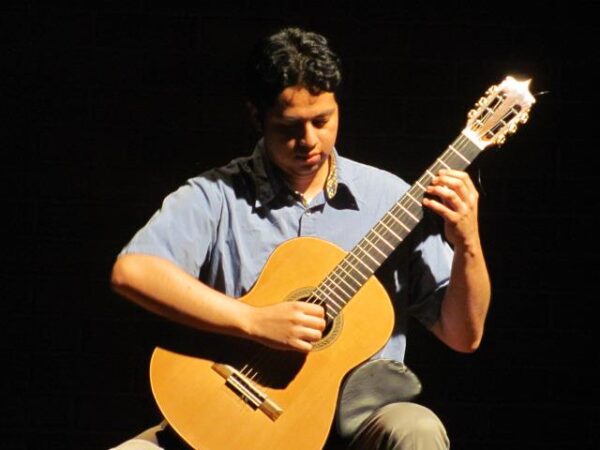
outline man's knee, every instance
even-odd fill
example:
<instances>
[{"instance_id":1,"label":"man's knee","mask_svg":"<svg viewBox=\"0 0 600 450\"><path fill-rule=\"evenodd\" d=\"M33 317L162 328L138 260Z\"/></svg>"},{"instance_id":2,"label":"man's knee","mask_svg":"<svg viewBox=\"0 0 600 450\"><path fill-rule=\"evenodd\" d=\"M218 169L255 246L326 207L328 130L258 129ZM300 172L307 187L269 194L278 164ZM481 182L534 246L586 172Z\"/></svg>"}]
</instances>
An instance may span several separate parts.
<instances>
[{"instance_id":1,"label":"man's knee","mask_svg":"<svg viewBox=\"0 0 600 450\"><path fill-rule=\"evenodd\" d=\"M400 444L399 448L447 449L449 446L449 442L445 428L440 419L429 409L420 405L411 403L395 403L382 408L382 417L391 439L390 440Z\"/></svg>"},{"instance_id":2,"label":"man's knee","mask_svg":"<svg viewBox=\"0 0 600 450\"><path fill-rule=\"evenodd\" d=\"M148 440L138 439L134 438L122 443L118 446L111 449L112 450L164 450L159 445L152 442L146 441Z\"/></svg>"},{"instance_id":3,"label":"man's knee","mask_svg":"<svg viewBox=\"0 0 600 450\"><path fill-rule=\"evenodd\" d=\"M445 428L439 418L429 409L413 403L395 403L383 407L364 424L353 444L361 444L351 448L360 448L366 444L369 448L402 450L407 449L449 449L449 442Z\"/></svg>"},{"instance_id":4,"label":"man's knee","mask_svg":"<svg viewBox=\"0 0 600 450\"><path fill-rule=\"evenodd\" d=\"M146 430L129 440L110 450L162 450L162 448L159 444L157 436L157 433L163 430L167 423L163 421L162 423Z\"/></svg>"}]
</instances>

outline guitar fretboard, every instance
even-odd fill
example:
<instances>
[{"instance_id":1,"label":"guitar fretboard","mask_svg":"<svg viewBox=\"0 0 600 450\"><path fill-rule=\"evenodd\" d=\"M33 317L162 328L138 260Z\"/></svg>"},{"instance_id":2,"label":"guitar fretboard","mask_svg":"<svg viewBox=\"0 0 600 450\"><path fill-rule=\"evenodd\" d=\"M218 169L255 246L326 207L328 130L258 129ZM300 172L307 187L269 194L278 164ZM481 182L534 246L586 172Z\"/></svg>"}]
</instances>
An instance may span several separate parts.
<instances>
[{"instance_id":1,"label":"guitar fretboard","mask_svg":"<svg viewBox=\"0 0 600 450\"><path fill-rule=\"evenodd\" d=\"M423 209L422 202L427 188L440 169L465 169L482 150L462 133L446 150L421 176L395 204L384 215L318 286L312 295L318 303L327 306L326 310L329 319L334 319L367 281L423 218Z\"/></svg>"}]
</instances>

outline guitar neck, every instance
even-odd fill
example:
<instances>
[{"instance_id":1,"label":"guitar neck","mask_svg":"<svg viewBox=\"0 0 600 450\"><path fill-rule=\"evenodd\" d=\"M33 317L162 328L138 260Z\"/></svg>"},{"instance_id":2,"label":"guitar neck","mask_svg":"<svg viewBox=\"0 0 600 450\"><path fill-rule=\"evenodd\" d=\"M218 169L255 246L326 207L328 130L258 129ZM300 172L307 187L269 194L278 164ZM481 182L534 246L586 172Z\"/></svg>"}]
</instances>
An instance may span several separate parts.
<instances>
[{"instance_id":1,"label":"guitar neck","mask_svg":"<svg viewBox=\"0 0 600 450\"><path fill-rule=\"evenodd\" d=\"M313 293L320 304L327 305L327 313L330 319L334 319L355 294L417 225L423 217L423 209L422 202L427 188L440 169L453 169L464 170L482 150L465 135L461 133L407 191L384 215L318 286Z\"/></svg>"}]
</instances>

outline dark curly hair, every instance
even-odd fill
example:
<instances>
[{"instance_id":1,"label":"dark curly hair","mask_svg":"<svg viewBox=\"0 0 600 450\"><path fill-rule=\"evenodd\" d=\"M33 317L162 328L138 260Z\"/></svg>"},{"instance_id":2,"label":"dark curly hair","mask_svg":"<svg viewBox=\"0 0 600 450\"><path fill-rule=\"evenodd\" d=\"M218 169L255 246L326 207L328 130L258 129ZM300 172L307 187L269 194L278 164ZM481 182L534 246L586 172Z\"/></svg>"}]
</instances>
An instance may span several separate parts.
<instances>
[{"instance_id":1,"label":"dark curly hair","mask_svg":"<svg viewBox=\"0 0 600 450\"><path fill-rule=\"evenodd\" d=\"M247 63L245 85L247 98L257 109L261 120L267 108L273 105L278 95L286 88L292 86L302 86L308 89L312 94L316 95L322 92L336 92L342 81L340 60L330 48L327 39L318 33L306 31L298 28L286 28L261 40L255 47Z\"/></svg>"}]
</instances>

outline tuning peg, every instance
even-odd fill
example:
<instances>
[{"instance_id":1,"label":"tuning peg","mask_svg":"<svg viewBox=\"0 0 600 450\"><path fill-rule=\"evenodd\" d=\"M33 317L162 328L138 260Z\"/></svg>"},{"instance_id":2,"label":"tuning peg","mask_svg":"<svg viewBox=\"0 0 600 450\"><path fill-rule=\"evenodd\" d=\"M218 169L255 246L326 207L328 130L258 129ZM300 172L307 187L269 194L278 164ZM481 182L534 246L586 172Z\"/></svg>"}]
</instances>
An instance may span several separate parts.
<instances>
[{"instance_id":1,"label":"tuning peg","mask_svg":"<svg viewBox=\"0 0 600 450\"><path fill-rule=\"evenodd\" d=\"M503 145L506 140L506 138L504 134L500 134L495 138L495 142L499 145Z\"/></svg>"},{"instance_id":2,"label":"tuning peg","mask_svg":"<svg viewBox=\"0 0 600 450\"><path fill-rule=\"evenodd\" d=\"M495 94L498 90L498 86L497 85L492 85L486 92L485 91L486 95L491 95Z\"/></svg>"},{"instance_id":3,"label":"tuning peg","mask_svg":"<svg viewBox=\"0 0 600 450\"><path fill-rule=\"evenodd\" d=\"M529 118L529 114L527 112L523 112L519 120L520 123L525 124L528 120Z\"/></svg>"},{"instance_id":4,"label":"tuning peg","mask_svg":"<svg viewBox=\"0 0 600 450\"><path fill-rule=\"evenodd\" d=\"M487 101L486 97L481 97L477 103L476 106L483 106L485 105Z\"/></svg>"},{"instance_id":5,"label":"tuning peg","mask_svg":"<svg viewBox=\"0 0 600 450\"><path fill-rule=\"evenodd\" d=\"M514 123L514 122L509 126L508 133L512 134L516 133L516 132L518 128L517 123Z\"/></svg>"},{"instance_id":6,"label":"tuning peg","mask_svg":"<svg viewBox=\"0 0 600 450\"><path fill-rule=\"evenodd\" d=\"M468 113L468 115L467 115L469 119L473 119L477 114L477 111L475 109L471 109Z\"/></svg>"}]
</instances>

